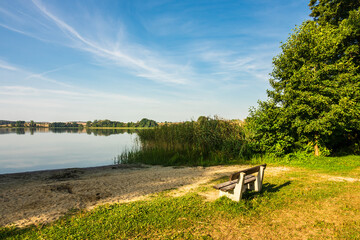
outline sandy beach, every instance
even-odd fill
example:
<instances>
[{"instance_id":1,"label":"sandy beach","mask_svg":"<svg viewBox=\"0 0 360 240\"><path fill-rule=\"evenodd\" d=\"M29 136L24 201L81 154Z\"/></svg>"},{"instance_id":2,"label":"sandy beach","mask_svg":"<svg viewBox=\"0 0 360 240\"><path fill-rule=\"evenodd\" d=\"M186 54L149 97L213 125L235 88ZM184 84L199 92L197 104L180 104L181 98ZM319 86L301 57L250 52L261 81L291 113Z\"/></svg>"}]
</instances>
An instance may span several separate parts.
<instances>
[{"instance_id":1,"label":"sandy beach","mask_svg":"<svg viewBox=\"0 0 360 240\"><path fill-rule=\"evenodd\" d=\"M91 209L100 204L122 202L145 199L147 195L171 189L177 189L175 194L184 194L197 186L222 177L227 176L231 173L249 166L238 166L190 167L170 167L135 165L112 165L100 167L64 169L0 175L0 226L8 225L25 226L32 224L48 223L57 219L71 210L78 209ZM269 168L265 171L269 174L288 170L285 168ZM214 189L213 196L217 198L217 193Z\"/></svg>"}]
</instances>

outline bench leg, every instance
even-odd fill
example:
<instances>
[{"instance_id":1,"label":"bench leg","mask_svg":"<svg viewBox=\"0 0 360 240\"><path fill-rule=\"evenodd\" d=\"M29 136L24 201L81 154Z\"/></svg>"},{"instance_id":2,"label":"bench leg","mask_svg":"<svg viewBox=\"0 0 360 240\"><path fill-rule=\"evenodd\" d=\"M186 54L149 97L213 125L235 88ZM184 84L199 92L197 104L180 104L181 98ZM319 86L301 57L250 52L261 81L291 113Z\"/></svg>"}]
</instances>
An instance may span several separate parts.
<instances>
[{"instance_id":1,"label":"bench leg","mask_svg":"<svg viewBox=\"0 0 360 240\"><path fill-rule=\"evenodd\" d=\"M240 200L242 197L243 192L247 189L246 188L244 185L245 175L245 173L240 173L240 175L239 180L234 189L233 200L236 201L240 201Z\"/></svg>"},{"instance_id":2,"label":"bench leg","mask_svg":"<svg viewBox=\"0 0 360 240\"><path fill-rule=\"evenodd\" d=\"M219 197L225 196L231 199L232 199L233 194L232 194L228 192L219 190Z\"/></svg>"},{"instance_id":3,"label":"bench leg","mask_svg":"<svg viewBox=\"0 0 360 240\"><path fill-rule=\"evenodd\" d=\"M265 168L262 166L261 166L256 178L255 182L254 186L255 184L255 191L261 191L262 187L263 178L264 176L264 172Z\"/></svg>"}]
</instances>

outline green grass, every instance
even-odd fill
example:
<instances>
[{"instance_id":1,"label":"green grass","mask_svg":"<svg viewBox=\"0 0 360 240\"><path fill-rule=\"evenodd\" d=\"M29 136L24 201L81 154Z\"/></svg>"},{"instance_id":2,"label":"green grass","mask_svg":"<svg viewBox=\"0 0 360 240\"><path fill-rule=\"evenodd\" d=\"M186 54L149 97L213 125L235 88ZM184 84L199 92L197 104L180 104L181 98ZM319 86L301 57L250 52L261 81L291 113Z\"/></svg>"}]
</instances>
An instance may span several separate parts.
<instances>
[{"instance_id":1,"label":"green grass","mask_svg":"<svg viewBox=\"0 0 360 240\"><path fill-rule=\"evenodd\" d=\"M269 156L254 158L250 161L252 164L256 164L266 162L278 166L287 166L300 167L313 170L318 170L323 173L335 174L340 175L345 175L345 176L349 174L353 176L360 176L357 172L350 173L356 169L360 169L360 155L352 155L337 157L316 157L309 155L305 156L289 155L282 158L278 158Z\"/></svg>"},{"instance_id":2,"label":"green grass","mask_svg":"<svg viewBox=\"0 0 360 240\"><path fill-rule=\"evenodd\" d=\"M201 194L213 191L211 186L225 180L219 179L204 185L181 197L173 197L170 190L151 196L148 200L121 204L105 205L88 212L81 211L70 214L51 224L43 226L33 226L25 229L11 228L0 228L0 238L5 239L148 239L221 239L225 238L283 239L360 239L360 182L342 182L330 181L324 177L317 176L324 170L330 170L335 176L346 171L350 174L355 175L359 174L359 168L332 168L327 166L332 163L339 165L346 160L353 159L354 163L349 165L354 166L359 159L350 157L332 158L312 167L306 164L275 175L265 172L265 178L262 192L246 192L241 202L234 202L226 198L221 198L214 201L207 201Z\"/></svg>"}]
</instances>

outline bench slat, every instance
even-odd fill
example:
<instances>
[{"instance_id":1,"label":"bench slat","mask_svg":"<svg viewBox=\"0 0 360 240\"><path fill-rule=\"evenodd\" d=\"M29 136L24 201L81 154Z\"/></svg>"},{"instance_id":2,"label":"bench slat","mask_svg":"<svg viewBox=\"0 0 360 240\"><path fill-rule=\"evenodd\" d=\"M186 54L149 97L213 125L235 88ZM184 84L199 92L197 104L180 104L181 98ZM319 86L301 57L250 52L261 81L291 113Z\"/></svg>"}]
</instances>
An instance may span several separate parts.
<instances>
[{"instance_id":1,"label":"bench slat","mask_svg":"<svg viewBox=\"0 0 360 240\"><path fill-rule=\"evenodd\" d=\"M245 173L246 175L251 174L258 172L259 172L261 166L264 166L262 167L266 168L266 164L264 164L262 165L256 166L251 168L245 169L241 171L234 173L230 176L230 181L235 180L233 179L238 179L240 175L240 173Z\"/></svg>"},{"instance_id":2,"label":"bench slat","mask_svg":"<svg viewBox=\"0 0 360 240\"><path fill-rule=\"evenodd\" d=\"M226 191L230 191L234 189L235 187L237 182L236 182L234 183L233 183L222 188L219 190ZM254 182L256 179L256 177L252 175L247 175L252 177L247 178L249 179L244 180L244 185L245 185L249 183Z\"/></svg>"},{"instance_id":3,"label":"bench slat","mask_svg":"<svg viewBox=\"0 0 360 240\"><path fill-rule=\"evenodd\" d=\"M214 186L215 189L218 189L224 191L229 191L234 189L236 184L237 184L238 180L236 179L231 181L230 181L219 184ZM244 180L244 184L247 184L255 181L256 179L257 178L253 175L246 175Z\"/></svg>"},{"instance_id":4,"label":"bench slat","mask_svg":"<svg viewBox=\"0 0 360 240\"><path fill-rule=\"evenodd\" d=\"M236 180L229 181L213 186L215 189L222 189L222 188L232 184L236 184L238 182L237 178Z\"/></svg>"}]
</instances>

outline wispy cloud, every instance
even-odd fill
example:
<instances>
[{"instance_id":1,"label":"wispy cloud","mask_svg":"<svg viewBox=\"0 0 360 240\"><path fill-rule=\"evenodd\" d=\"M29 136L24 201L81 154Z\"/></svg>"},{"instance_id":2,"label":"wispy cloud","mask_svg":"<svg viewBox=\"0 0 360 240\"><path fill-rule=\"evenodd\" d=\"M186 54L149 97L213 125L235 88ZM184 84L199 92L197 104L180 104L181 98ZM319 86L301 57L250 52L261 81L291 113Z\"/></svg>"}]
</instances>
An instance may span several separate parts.
<instances>
[{"instance_id":1,"label":"wispy cloud","mask_svg":"<svg viewBox=\"0 0 360 240\"><path fill-rule=\"evenodd\" d=\"M0 68L7 70L13 71L17 71L18 69L15 67L0 59Z\"/></svg>"},{"instance_id":2,"label":"wispy cloud","mask_svg":"<svg viewBox=\"0 0 360 240\"><path fill-rule=\"evenodd\" d=\"M229 50L229 46L223 46L221 41L214 44L205 44L205 48L201 43L196 46L193 44L194 49L183 49L187 52L177 52L177 58L173 58L166 56L161 52L154 51L138 43L126 41L125 33L120 34L120 38L112 37L107 34L101 34L100 40L93 36L95 33L86 32L88 28L81 28L77 29L74 24L61 18L62 14L58 13L54 9L50 10L41 0L32 0L32 11L38 11L43 18L42 25L39 25L38 34L29 33L20 29L0 23L0 26L19 33L39 39L45 38L45 41L54 41L58 43L60 42L52 37L60 35L60 38L68 39L62 43L72 48L89 53L97 60L97 63L102 65L120 67L132 75L142 78L149 79L155 82L176 85L191 85L204 81L211 81L210 76L217 76L213 81L223 82L232 79L232 80L239 79L239 74L248 74L256 78L266 78L269 70L268 63L265 70L260 70L265 68L264 67L256 54L249 56ZM98 29L107 28L106 23L97 19L96 24L105 26L98 26ZM176 20L166 18L166 19L159 18L161 23ZM42 74L36 77L48 80ZM47 36L49 28L52 31L51 36ZM54 27L48 26L56 26L60 31L55 32ZM201 67L197 69L197 65L205 65L209 67ZM166 26L164 31L170 31L165 23ZM179 20L180 16L175 16L173 18ZM155 21L154 25L160 24ZM174 59L180 60L177 63ZM13 14L14 19L17 16ZM31 29L36 26L30 26ZM189 29L186 25L184 28ZM29 19L33 19L30 15Z\"/></svg>"},{"instance_id":3,"label":"wispy cloud","mask_svg":"<svg viewBox=\"0 0 360 240\"><path fill-rule=\"evenodd\" d=\"M125 95L119 94L111 94L99 91L90 90L76 91L57 90L53 89L36 88L27 86L22 86L15 85L11 86L0 86L0 95L15 96L37 96L37 97L46 95L55 98L57 97L73 99L99 99L105 99L115 101L119 101L133 103L159 104L159 103L156 99L147 98L136 96L133 97Z\"/></svg>"},{"instance_id":4,"label":"wispy cloud","mask_svg":"<svg viewBox=\"0 0 360 240\"><path fill-rule=\"evenodd\" d=\"M46 74L58 71L65 68L65 66L63 67L61 67L50 70L37 74L32 74L26 77L25 79L38 78L44 77Z\"/></svg>"},{"instance_id":5,"label":"wispy cloud","mask_svg":"<svg viewBox=\"0 0 360 240\"><path fill-rule=\"evenodd\" d=\"M75 47L87 52L89 52L99 57L105 58L114 62L119 65L129 67L136 71L136 76L147 78L159 82L172 83L179 84L183 84L187 83L187 79L185 79L179 75L173 72L165 71L162 69L156 67L145 59L141 59L126 53L122 51L120 47L111 49L104 46L94 41L85 37L81 34L73 27L48 10L41 2L37 0L32 1L35 5L46 17L52 21L65 33L73 40L77 41L78 44ZM169 66L169 64L164 64L165 66ZM150 53L149 49L147 52Z\"/></svg>"},{"instance_id":6,"label":"wispy cloud","mask_svg":"<svg viewBox=\"0 0 360 240\"><path fill-rule=\"evenodd\" d=\"M272 60L271 60L274 55L274 46L264 46L258 49L253 46L245 45L238 48L242 49L247 48L247 51L232 51L220 48L219 43L211 43L207 42L203 43L200 42L195 45L193 53L193 58L208 64L210 71L208 73L215 78L218 82L223 83L229 82L233 85L235 82L238 87L252 81L257 81L261 83L267 82L272 65L271 64Z\"/></svg>"},{"instance_id":7,"label":"wispy cloud","mask_svg":"<svg viewBox=\"0 0 360 240\"><path fill-rule=\"evenodd\" d=\"M48 73L58 71L67 66L65 66L54 69L41 73L34 73L17 66L16 67L3 60L0 59L0 68L3 69L17 72L21 74L27 76L22 78L22 80L28 80L32 79L35 80L39 80L55 84L59 86L61 86L69 88L73 88L74 86L75 85L68 84L61 81L51 78L44 76ZM71 65L66 65L69 66Z\"/></svg>"}]
</instances>

